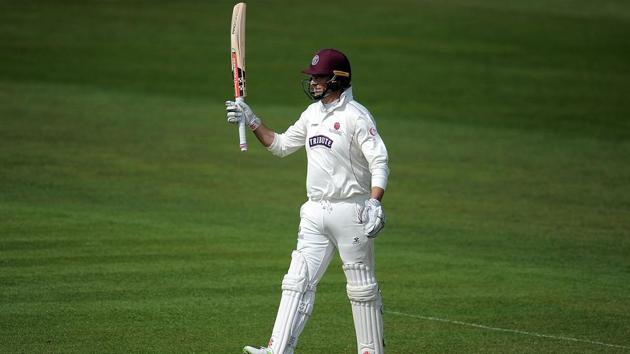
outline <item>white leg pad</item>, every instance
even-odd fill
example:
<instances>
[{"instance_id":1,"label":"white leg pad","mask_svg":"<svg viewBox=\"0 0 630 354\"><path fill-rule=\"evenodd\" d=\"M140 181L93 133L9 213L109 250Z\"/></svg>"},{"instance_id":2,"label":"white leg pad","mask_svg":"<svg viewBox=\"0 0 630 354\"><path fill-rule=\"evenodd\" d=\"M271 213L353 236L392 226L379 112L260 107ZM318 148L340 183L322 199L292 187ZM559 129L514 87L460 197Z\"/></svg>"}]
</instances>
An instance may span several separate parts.
<instances>
[{"instance_id":1,"label":"white leg pad","mask_svg":"<svg viewBox=\"0 0 630 354\"><path fill-rule=\"evenodd\" d=\"M297 343L297 341L312 311L315 298L315 286L309 284L309 278L306 260L302 254L298 251L293 251L292 256L292 260L289 269L282 282L282 295L277 315L269 345L269 349L272 349L274 354L292 354Z\"/></svg>"},{"instance_id":2,"label":"white leg pad","mask_svg":"<svg viewBox=\"0 0 630 354\"><path fill-rule=\"evenodd\" d=\"M384 354L384 334L382 312L382 303L379 289L375 277L374 273L369 267L362 263L356 263L352 264L344 264L343 267L347 280L347 293L351 303L357 339L358 354Z\"/></svg>"}]
</instances>

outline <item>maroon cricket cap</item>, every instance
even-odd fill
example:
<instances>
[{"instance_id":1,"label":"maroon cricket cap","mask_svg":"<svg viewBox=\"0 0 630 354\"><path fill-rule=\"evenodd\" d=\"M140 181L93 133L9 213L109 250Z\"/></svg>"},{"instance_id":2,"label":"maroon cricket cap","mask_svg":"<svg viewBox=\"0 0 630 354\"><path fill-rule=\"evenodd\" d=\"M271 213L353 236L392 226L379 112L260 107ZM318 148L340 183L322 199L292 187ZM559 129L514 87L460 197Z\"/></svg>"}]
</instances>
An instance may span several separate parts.
<instances>
[{"instance_id":1,"label":"maroon cricket cap","mask_svg":"<svg viewBox=\"0 0 630 354\"><path fill-rule=\"evenodd\" d=\"M326 75L351 78L351 68L350 63L346 56L340 51L333 49L322 49L312 58L311 65L306 69L302 70L303 73L310 75Z\"/></svg>"}]
</instances>

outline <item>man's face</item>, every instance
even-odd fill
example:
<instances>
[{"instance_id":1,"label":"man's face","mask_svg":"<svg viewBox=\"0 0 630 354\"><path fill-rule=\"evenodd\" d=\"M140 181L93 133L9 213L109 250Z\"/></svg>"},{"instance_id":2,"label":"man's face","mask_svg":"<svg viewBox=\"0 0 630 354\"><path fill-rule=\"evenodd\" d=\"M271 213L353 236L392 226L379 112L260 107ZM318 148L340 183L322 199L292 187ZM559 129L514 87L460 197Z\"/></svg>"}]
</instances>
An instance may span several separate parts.
<instances>
[{"instance_id":1,"label":"man's face","mask_svg":"<svg viewBox=\"0 0 630 354\"><path fill-rule=\"evenodd\" d=\"M312 94L316 97L318 97L322 95L326 89L328 81L330 80L330 77L325 75L312 75L310 81L310 85Z\"/></svg>"}]
</instances>

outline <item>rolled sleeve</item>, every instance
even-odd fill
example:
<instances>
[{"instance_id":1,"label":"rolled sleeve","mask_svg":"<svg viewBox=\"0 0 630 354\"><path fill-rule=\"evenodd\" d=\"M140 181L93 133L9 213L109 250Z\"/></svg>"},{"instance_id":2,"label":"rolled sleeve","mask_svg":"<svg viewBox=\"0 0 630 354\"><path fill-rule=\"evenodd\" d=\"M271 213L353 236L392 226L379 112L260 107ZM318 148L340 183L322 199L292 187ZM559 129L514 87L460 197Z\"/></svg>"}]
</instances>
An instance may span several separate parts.
<instances>
[{"instance_id":1,"label":"rolled sleeve","mask_svg":"<svg viewBox=\"0 0 630 354\"><path fill-rule=\"evenodd\" d=\"M376 125L371 117L361 117L357 122L357 141L365 158L368 163L371 176L371 187L379 187L385 190L387 186L389 173L387 149L376 128Z\"/></svg>"}]
</instances>

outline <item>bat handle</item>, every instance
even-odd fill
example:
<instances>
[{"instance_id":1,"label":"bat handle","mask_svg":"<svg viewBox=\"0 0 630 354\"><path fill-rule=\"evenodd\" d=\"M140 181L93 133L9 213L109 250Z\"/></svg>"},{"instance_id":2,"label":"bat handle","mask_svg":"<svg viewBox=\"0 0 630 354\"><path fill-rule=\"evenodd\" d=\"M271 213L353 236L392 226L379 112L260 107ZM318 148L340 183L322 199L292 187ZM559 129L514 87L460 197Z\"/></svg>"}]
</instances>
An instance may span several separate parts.
<instances>
[{"instance_id":1,"label":"bat handle","mask_svg":"<svg viewBox=\"0 0 630 354\"><path fill-rule=\"evenodd\" d=\"M239 121L239 142L240 150L243 151L247 151L248 149L246 131L246 125L244 120ZM237 97L236 100L237 104L238 102L242 102L244 101L242 97Z\"/></svg>"},{"instance_id":2,"label":"bat handle","mask_svg":"<svg viewBox=\"0 0 630 354\"><path fill-rule=\"evenodd\" d=\"M247 141L246 136L246 126L244 122L240 122L239 125L239 138L240 150L243 151L247 151L248 149Z\"/></svg>"}]
</instances>

